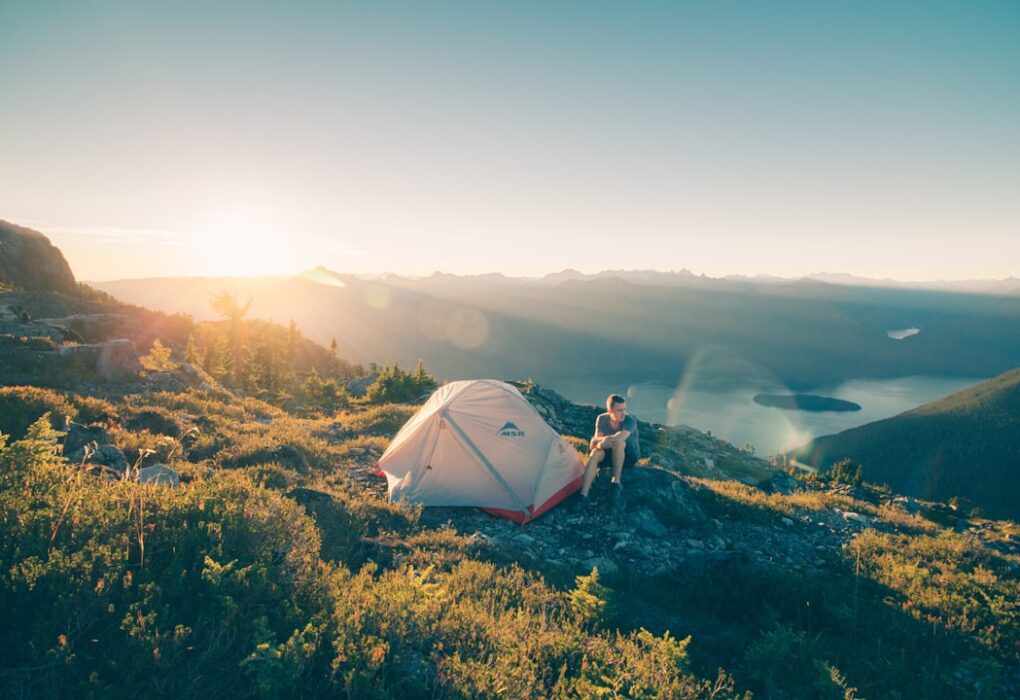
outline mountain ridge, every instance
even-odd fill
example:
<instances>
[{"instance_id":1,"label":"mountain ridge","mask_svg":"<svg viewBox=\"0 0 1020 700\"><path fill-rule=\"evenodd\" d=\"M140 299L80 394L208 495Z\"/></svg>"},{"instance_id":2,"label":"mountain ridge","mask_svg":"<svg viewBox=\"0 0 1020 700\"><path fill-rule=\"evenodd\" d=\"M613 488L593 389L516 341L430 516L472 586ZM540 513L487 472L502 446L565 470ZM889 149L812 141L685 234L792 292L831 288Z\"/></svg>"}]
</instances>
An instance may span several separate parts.
<instances>
[{"instance_id":1,"label":"mountain ridge","mask_svg":"<svg viewBox=\"0 0 1020 700\"><path fill-rule=\"evenodd\" d=\"M845 458L861 466L864 475L869 481L888 484L896 491L926 499L946 501L953 497L965 498L986 512L999 517L1020 518L1020 367L986 381L892 417L828 436L819 437L791 452L790 457L823 470Z\"/></svg>"}]
</instances>

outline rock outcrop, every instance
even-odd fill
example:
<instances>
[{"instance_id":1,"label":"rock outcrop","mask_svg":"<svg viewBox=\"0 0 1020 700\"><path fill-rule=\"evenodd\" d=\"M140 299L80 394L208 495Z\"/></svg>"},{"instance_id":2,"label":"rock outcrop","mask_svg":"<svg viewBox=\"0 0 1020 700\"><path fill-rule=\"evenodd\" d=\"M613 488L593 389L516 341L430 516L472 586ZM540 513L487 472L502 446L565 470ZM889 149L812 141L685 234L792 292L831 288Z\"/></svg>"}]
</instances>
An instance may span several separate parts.
<instances>
[{"instance_id":1,"label":"rock outcrop","mask_svg":"<svg viewBox=\"0 0 1020 700\"><path fill-rule=\"evenodd\" d=\"M774 473L769 463L751 453L738 449L731 444L688 426L667 426L641 421L637 415L642 456L649 463L686 474L715 478L730 478L754 484ZM560 434L577 438L586 444L593 433L596 417L604 410L597 407L574 404L553 390L543 388L532 382L509 382L515 385L549 424Z\"/></svg>"},{"instance_id":2,"label":"rock outcrop","mask_svg":"<svg viewBox=\"0 0 1020 700\"><path fill-rule=\"evenodd\" d=\"M67 262L59 249L52 245L48 238L39 232L0 220L0 288L39 291L51 291L72 295L77 293L77 283Z\"/></svg>"},{"instance_id":3,"label":"rock outcrop","mask_svg":"<svg viewBox=\"0 0 1020 700\"><path fill-rule=\"evenodd\" d=\"M115 339L92 345L76 345L64 347L56 352L59 356L76 360L92 367L97 375L104 381L115 382L132 381L137 379L142 368L133 342L127 339Z\"/></svg>"}]
</instances>

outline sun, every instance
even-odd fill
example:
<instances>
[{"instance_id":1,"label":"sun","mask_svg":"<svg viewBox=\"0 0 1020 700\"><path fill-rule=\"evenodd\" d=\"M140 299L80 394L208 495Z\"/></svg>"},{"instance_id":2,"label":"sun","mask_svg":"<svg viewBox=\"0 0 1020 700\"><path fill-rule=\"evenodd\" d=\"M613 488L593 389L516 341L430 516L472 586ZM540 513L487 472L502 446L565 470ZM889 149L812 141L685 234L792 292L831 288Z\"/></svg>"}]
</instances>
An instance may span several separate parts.
<instances>
[{"instance_id":1,"label":"sun","mask_svg":"<svg viewBox=\"0 0 1020 700\"><path fill-rule=\"evenodd\" d=\"M270 221L257 216L240 213L229 213L217 212L209 215L205 223L200 227L194 243L200 274L211 276L250 276L295 273L299 271L298 252L293 240Z\"/></svg>"}]
</instances>

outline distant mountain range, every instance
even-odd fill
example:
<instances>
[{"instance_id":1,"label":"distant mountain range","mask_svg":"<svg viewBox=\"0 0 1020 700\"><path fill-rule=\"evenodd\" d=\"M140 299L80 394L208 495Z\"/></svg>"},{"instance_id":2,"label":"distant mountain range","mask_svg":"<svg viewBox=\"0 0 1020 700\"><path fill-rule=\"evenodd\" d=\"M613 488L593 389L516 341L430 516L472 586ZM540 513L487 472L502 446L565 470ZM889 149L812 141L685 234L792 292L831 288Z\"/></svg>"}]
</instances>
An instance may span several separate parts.
<instances>
[{"instance_id":1,"label":"distant mountain range","mask_svg":"<svg viewBox=\"0 0 1020 700\"><path fill-rule=\"evenodd\" d=\"M896 416L832 435L818 438L791 453L797 460L823 469L846 457L862 466L865 481L889 484L894 491L926 499L944 501L954 496L969 499L992 517L1020 518L1020 367L987 381Z\"/></svg>"},{"instance_id":2,"label":"distant mountain range","mask_svg":"<svg viewBox=\"0 0 1020 700\"><path fill-rule=\"evenodd\" d=\"M293 318L310 337L327 344L336 337L342 355L355 362L385 361L411 365L420 357L443 379L485 376L529 376L553 386L563 377L625 381L658 380L675 383L681 375L709 383L754 378L782 383L797 391L853 378L882 378L913 375L990 377L1020 364L1020 296L845 285L812 279L791 280L702 277L689 272L609 271L590 276L570 270L535 280L494 275L460 276L439 273L416 280L392 275L369 279L319 268L295 277L142 279L93 283L97 287L127 302L212 319L209 298L225 289L252 303L252 315L285 324ZM900 341L889 337L888 332L915 327L921 332Z\"/></svg>"}]
</instances>

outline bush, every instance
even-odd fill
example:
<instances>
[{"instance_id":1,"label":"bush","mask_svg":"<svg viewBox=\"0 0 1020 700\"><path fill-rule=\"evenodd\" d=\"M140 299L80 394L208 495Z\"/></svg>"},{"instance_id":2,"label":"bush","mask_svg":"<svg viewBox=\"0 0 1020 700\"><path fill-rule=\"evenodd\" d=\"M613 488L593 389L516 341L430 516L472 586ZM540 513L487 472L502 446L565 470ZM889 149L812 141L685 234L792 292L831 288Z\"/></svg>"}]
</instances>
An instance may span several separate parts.
<instances>
[{"instance_id":1,"label":"bush","mask_svg":"<svg viewBox=\"0 0 1020 700\"><path fill-rule=\"evenodd\" d=\"M60 394L51 390L25 386L0 387L0 432L16 440L24 437L29 426L47 412L50 416L50 423L53 428L60 429L65 425L64 417L74 417L76 412L73 406Z\"/></svg>"},{"instance_id":2,"label":"bush","mask_svg":"<svg viewBox=\"0 0 1020 700\"><path fill-rule=\"evenodd\" d=\"M384 436L391 439L407 421L417 412L415 407L397 404L385 404L378 406L370 407L364 410L339 413L336 418L346 434L355 435Z\"/></svg>"},{"instance_id":3,"label":"bush","mask_svg":"<svg viewBox=\"0 0 1020 700\"><path fill-rule=\"evenodd\" d=\"M53 438L37 423L27 439L0 451L3 474L18 474L21 488L0 490L0 509L6 516L0 525L0 603L5 624L0 627L0 647L6 649L4 682L9 693L71 697L124 695L128 690L144 695L217 696L254 693L239 662L265 644L273 646L301 634L307 623L304 601L314 601L319 541L313 524L293 502L232 475L174 490L125 482L106 483L83 476L53 456Z\"/></svg>"},{"instance_id":4,"label":"bush","mask_svg":"<svg viewBox=\"0 0 1020 700\"><path fill-rule=\"evenodd\" d=\"M844 459L834 464L825 474L825 477L833 483L840 483L855 486L860 486L863 481L863 473L861 465L856 465L849 459Z\"/></svg>"},{"instance_id":5,"label":"bush","mask_svg":"<svg viewBox=\"0 0 1020 700\"><path fill-rule=\"evenodd\" d=\"M396 364L383 368L379 373L375 382L369 386L366 392L365 400L370 403L393 403L416 402L436 389L438 385L434 377L427 372L423 363L419 360L418 366L414 372L407 372L403 370Z\"/></svg>"}]
</instances>

